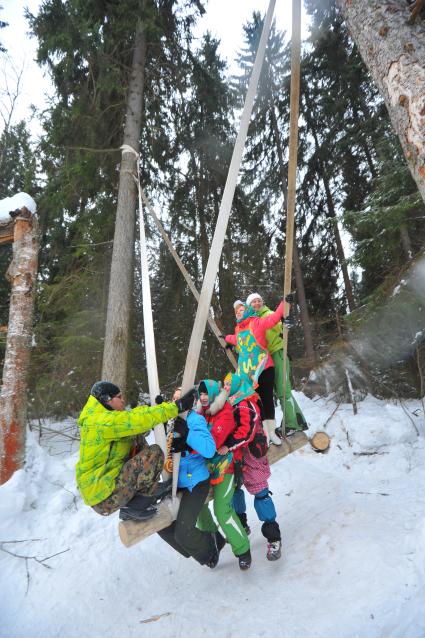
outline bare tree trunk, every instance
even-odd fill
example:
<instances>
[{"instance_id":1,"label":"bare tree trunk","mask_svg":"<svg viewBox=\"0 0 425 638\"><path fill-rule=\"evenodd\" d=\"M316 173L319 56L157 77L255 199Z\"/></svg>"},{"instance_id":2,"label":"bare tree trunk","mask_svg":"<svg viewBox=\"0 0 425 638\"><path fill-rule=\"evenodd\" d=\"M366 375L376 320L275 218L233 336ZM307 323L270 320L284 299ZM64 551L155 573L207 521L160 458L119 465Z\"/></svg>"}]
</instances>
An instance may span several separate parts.
<instances>
[{"instance_id":1,"label":"bare tree trunk","mask_svg":"<svg viewBox=\"0 0 425 638\"><path fill-rule=\"evenodd\" d=\"M137 174L137 157L133 152L123 149L122 156L119 183L118 201L115 228L108 301L102 372L103 379L115 382L124 393L126 391L130 319L134 274L135 214L136 208L137 191L133 176ZM128 99L123 143L138 152L142 117L143 98L146 52L147 47L145 29L140 19L137 24Z\"/></svg>"},{"instance_id":2,"label":"bare tree trunk","mask_svg":"<svg viewBox=\"0 0 425 638\"><path fill-rule=\"evenodd\" d=\"M351 35L379 90L385 101L393 127L398 135L410 169L423 199L425 201L425 28L423 20L418 20L412 25L407 23L410 16L407 2L399 0L338 0L348 25Z\"/></svg>"},{"instance_id":3,"label":"bare tree trunk","mask_svg":"<svg viewBox=\"0 0 425 638\"><path fill-rule=\"evenodd\" d=\"M38 248L37 225L30 212L24 206L14 223L13 258L6 275L11 284L9 319L2 383L0 394L0 484L6 482L14 472L22 467L24 461L27 405L27 381L32 333L32 323L38 260Z\"/></svg>"},{"instance_id":4,"label":"bare tree trunk","mask_svg":"<svg viewBox=\"0 0 425 638\"><path fill-rule=\"evenodd\" d=\"M295 238L293 256L294 273L296 282L298 302L300 307L300 313L303 330L305 351L307 359L309 364L314 365L316 359L315 354L312 335L308 308L307 304L302 269ZM283 199L284 210L287 211L287 182L281 138L276 116L274 109L274 105L272 103L270 113L275 138L281 176L281 184Z\"/></svg>"}]
</instances>

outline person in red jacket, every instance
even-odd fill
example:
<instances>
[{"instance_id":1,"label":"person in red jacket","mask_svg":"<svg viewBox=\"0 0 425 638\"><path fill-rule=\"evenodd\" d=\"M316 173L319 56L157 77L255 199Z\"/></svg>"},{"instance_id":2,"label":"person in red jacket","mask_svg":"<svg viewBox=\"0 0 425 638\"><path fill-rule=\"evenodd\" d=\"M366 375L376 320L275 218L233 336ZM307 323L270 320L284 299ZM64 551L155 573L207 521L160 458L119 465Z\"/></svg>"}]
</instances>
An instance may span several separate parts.
<instances>
[{"instance_id":1,"label":"person in red jacket","mask_svg":"<svg viewBox=\"0 0 425 638\"><path fill-rule=\"evenodd\" d=\"M273 360L267 348L266 331L274 326L282 319L284 311L284 305L282 301L275 311L269 315L260 318L252 307L238 300L234 305L237 325L234 334L226 335L225 339L227 343L235 346L238 354L238 362L237 375L248 380L258 392L261 399L261 409L264 428L266 432L268 440L275 445L281 445L283 441L276 435L275 410L273 395L274 383L274 365Z\"/></svg>"},{"instance_id":2,"label":"person in red jacket","mask_svg":"<svg viewBox=\"0 0 425 638\"><path fill-rule=\"evenodd\" d=\"M213 490L213 502L214 512L219 524L239 562L239 567L243 570L249 569L251 562L250 545L247 533L233 507L232 502L235 489L233 455L231 451L224 454L217 454L207 462L210 473L210 480ZM214 380L205 379L200 382L198 388L198 398L196 409L206 420L217 448L221 447L225 441L234 431L236 426L232 407L227 399L227 393L221 389L220 384ZM219 533L208 506L205 505L198 518L197 526L202 531L216 533L217 543L221 550L226 541Z\"/></svg>"},{"instance_id":3,"label":"person in red jacket","mask_svg":"<svg viewBox=\"0 0 425 638\"><path fill-rule=\"evenodd\" d=\"M258 397L252 385L238 375L229 373L224 379L224 387L229 397L229 401L234 409L234 417L237 425L236 429L226 440L224 445L216 451L220 454L224 454L230 451L234 453L234 462L241 465L241 480L235 491L233 502L236 512L245 528L249 530L246 514L246 506L244 493L241 487L242 481L248 492L254 496L254 507L259 518L262 523L261 531L267 542L267 559L272 561L281 558L281 535L279 526L276 520L276 510L269 490L268 481L271 473L267 455L267 441L262 425L258 403Z\"/></svg>"}]
</instances>

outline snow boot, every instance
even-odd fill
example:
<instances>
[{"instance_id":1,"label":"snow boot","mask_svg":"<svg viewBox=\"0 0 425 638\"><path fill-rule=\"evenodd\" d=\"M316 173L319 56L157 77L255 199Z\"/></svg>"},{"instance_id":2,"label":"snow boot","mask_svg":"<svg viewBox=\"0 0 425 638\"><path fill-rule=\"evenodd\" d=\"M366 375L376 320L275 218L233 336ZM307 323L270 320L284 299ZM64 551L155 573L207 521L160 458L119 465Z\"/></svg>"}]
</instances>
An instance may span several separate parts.
<instances>
[{"instance_id":1,"label":"snow boot","mask_svg":"<svg viewBox=\"0 0 425 638\"><path fill-rule=\"evenodd\" d=\"M281 556L281 535L279 526L276 521L267 521L263 523L261 530L263 535L267 540L267 559L271 561L278 560Z\"/></svg>"},{"instance_id":2,"label":"snow boot","mask_svg":"<svg viewBox=\"0 0 425 638\"><path fill-rule=\"evenodd\" d=\"M306 422L302 422L304 423L300 424L296 427L287 425L285 428L285 435L286 437L290 436L296 432L304 431L308 429L308 426ZM277 428L275 429L275 433L278 437L282 439L283 420L282 419L281 425Z\"/></svg>"},{"instance_id":3,"label":"snow boot","mask_svg":"<svg viewBox=\"0 0 425 638\"><path fill-rule=\"evenodd\" d=\"M267 419L263 421L263 427L267 437L269 444L273 444L278 446L282 445L282 440L277 436L275 432L276 424L274 419Z\"/></svg>"},{"instance_id":4,"label":"snow boot","mask_svg":"<svg viewBox=\"0 0 425 638\"><path fill-rule=\"evenodd\" d=\"M250 535L251 531L251 530L247 521L247 515L244 511L244 513L238 514L238 516L242 525L244 528L247 535Z\"/></svg>"},{"instance_id":5,"label":"snow boot","mask_svg":"<svg viewBox=\"0 0 425 638\"><path fill-rule=\"evenodd\" d=\"M165 481L158 482L155 488L153 495L155 497L156 501L160 501L167 497L167 496L171 495L172 489L172 478Z\"/></svg>"},{"instance_id":6,"label":"snow boot","mask_svg":"<svg viewBox=\"0 0 425 638\"><path fill-rule=\"evenodd\" d=\"M119 518L124 521L128 520L141 521L146 520L152 517L157 513L157 509L154 504L156 500L154 496L146 496L138 494L131 499L125 506L121 507L119 514Z\"/></svg>"},{"instance_id":7,"label":"snow boot","mask_svg":"<svg viewBox=\"0 0 425 638\"><path fill-rule=\"evenodd\" d=\"M239 566L242 571L245 571L249 569L251 565L252 560L250 550L248 550L248 551L243 554L242 554L237 557L239 562Z\"/></svg>"},{"instance_id":8,"label":"snow boot","mask_svg":"<svg viewBox=\"0 0 425 638\"><path fill-rule=\"evenodd\" d=\"M270 561L275 561L281 558L281 541L275 541L267 543L267 559Z\"/></svg>"},{"instance_id":9,"label":"snow boot","mask_svg":"<svg viewBox=\"0 0 425 638\"><path fill-rule=\"evenodd\" d=\"M207 562L207 566L213 570L217 565L219 560L219 556L221 551L226 543L225 539L219 531L212 534L214 545L213 553L209 561Z\"/></svg>"}]
</instances>

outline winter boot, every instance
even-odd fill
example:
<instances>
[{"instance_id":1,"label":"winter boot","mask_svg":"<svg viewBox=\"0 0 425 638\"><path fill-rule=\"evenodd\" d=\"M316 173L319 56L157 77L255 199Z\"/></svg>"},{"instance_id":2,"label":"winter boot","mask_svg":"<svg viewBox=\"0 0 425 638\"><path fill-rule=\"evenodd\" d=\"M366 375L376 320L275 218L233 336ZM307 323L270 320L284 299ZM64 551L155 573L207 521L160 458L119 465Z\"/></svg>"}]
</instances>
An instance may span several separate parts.
<instances>
[{"instance_id":1,"label":"winter boot","mask_svg":"<svg viewBox=\"0 0 425 638\"><path fill-rule=\"evenodd\" d=\"M263 523L261 530L263 535L267 540L267 559L271 561L278 560L281 556L281 537L279 525L276 521L268 521Z\"/></svg>"},{"instance_id":2,"label":"winter boot","mask_svg":"<svg viewBox=\"0 0 425 638\"><path fill-rule=\"evenodd\" d=\"M221 551L226 543L225 538L221 535L218 531L212 534L214 546L213 552L210 560L206 563L209 568L213 569L218 565L220 551Z\"/></svg>"},{"instance_id":3,"label":"winter boot","mask_svg":"<svg viewBox=\"0 0 425 638\"><path fill-rule=\"evenodd\" d=\"M141 521L146 520L152 517L158 512L154 505L156 498L152 496L146 496L138 494L131 499L125 506L121 507L119 514L119 518L124 521L128 520Z\"/></svg>"},{"instance_id":4,"label":"winter boot","mask_svg":"<svg viewBox=\"0 0 425 638\"><path fill-rule=\"evenodd\" d=\"M250 535L251 531L251 530L247 521L247 515L244 511L244 513L238 514L238 516L242 525L244 528L247 535Z\"/></svg>"},{"instance_id":5,"label":"winter boot","mask_svg":"<svg viewBox=\"0 0 425 638\"><path fill-rule=\"evenodd\" d=\"M299 423L298 426L291 425L293 426L287 425L285 428L285 435L286 437L290 436L296 432L308 430L308 426L306 422L304 421L303 423ZM283 438L282 434L283 426L283 421L282 419L281 425L277 428L275 429L275 433L278 437Z\"/></svg>"},{"instance_id":6,"label":"winter boot","mask_svg":"<svg viewBox=\"0 0 425 638\"><path fill-rule=\"evenodd\" d=\"M171 495L172 489L172 478L165 481L158 482L155 488L153 495L157 501L161 501L168 496Z\"/></svg>"},{"instance_id":7,"label":"winter boot","mask_svg":"<svg viewBox=\"0 0 425 638\"><path fill-rule=\"evenodd\" d=\"M271 443L278 446L282 445L282 440L277 436L275 432L276 424L274 419L267 419L263 421L263 427L267 437L269 444Z\"/></svg>"},{"instance_id":8,"label":"winter boot","mask_svg":"<svg viewBox=\"0 0 425 638\"><path fill-rule=\"evenodd\" d=\"M267 543L267 558L269 561L273 561L277 560L281 558L281 541L275 541Z\"/></svg>"},{"instance_id":9,"label":"winter boot","mask_svg":"<svg viewBox=\"0 0 425 638\"><path fill-rule=\"evenodd\" d=\"M238 556L239 566L242 571L245 571L249 569L251 565L252 560L250 550Z\"/></svg>"}]
</instances>

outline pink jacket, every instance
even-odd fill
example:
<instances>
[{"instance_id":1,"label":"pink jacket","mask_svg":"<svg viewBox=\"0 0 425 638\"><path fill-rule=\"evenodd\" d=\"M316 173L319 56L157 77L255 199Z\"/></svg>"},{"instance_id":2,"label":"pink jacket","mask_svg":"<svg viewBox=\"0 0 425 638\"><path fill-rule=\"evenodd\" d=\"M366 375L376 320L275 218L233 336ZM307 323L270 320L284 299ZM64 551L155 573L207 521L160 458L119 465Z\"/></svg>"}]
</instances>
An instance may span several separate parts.
<instances>
[{"instance_id":1,"label":"pink jacket","mask_svg":"<svg viewBox=\"0 0 425 638\"><path fill-rule=\"evenodd\" d=\"M235 332L234 334L230 334L225 337L226 342L236 346L238 334L241 330L244 330L250 327L254 337L260 346L267 350L266 331L276 325L284 316L284 303L282 301L273 313L264 317L252 316L247 318L236 325ZM274 366L273 360L269 352L265 369Z\"/></svg>"}]
</instances>

